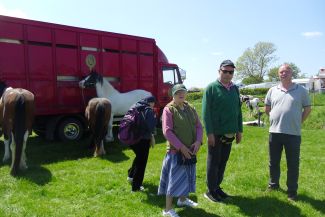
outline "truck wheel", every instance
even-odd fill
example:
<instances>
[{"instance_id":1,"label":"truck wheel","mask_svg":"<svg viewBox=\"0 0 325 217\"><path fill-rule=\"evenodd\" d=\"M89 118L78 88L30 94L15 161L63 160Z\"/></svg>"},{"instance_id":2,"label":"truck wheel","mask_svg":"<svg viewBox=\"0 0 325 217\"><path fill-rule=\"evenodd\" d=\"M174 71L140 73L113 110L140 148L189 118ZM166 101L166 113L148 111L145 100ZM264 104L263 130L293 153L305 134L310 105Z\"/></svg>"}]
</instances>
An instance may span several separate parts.
<instances>
[{"instance_id":1,"label":"truck wheel","mask_svg":"<svg viewBox=\"0 0 325 217\"><path fill-rule=\"evenodd\" d=\"M34 133L39 136L43 138L45 137L45 132L41 130L35 129L33 129Z\"/></svg>"},{"instance_id":2,"label":"truck wheel","mask_svg":"<svg viewBox=\"0 0 325 217\"><path fill-rule=\"evenodd\" d=\"M83 136L84 130L82 123L77 119L73 118L69 118L64 120L59 124L58 131L58 136L61 141L74 141L78 140Z\"/></svg>"}]
</instances>

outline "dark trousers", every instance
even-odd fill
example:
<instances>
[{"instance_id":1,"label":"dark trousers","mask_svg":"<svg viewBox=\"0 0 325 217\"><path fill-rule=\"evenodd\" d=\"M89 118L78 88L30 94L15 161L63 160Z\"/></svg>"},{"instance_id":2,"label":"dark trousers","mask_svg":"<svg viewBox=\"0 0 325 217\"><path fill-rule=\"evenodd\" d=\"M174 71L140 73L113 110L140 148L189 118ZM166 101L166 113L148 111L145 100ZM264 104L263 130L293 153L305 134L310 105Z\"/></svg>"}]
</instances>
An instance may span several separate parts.
<instances>
[{"instance_id":1,"label":"dark trousers","mask_svg":"<svg viewBox=\"0 0 325 217\"><path fill-rule=\"evenodd\" d=\"M287 181L286 183L288 188L288 192L296 193L298 188L299 166L300 148L301 140L301 136L290 135L286 134L278 133L270 133L269 138L269 162L270 178L269 185L274 186L279 186L280 172L280 164L282 151L284 146L286 156L287 166Z\"/></svg>"},{"instance_id":2,"label":"dark trousers","mask_svg":"<svg viewBox=\"0 0 325 217\"><path fill-rule=\"evenodd\" d=\"M232 144L225 144L220 141L220 137L215 135L215 146L213 147L208 145L207 169L207 184L209 192L213 192L220 188L220 185L223 179L226 166L231 150L231 148Z\"/></svg>"},{"instance_id":3,"label":"dark trousers","mask_svg":"<svg viewBox=\"0 0 325 217\"><path fill-rule=\"evenodd\" d=\"M132 186L132 190L135 191L139 190L143 182L145 170L146 168L150 145L150 140L146 139L144 139L139 142L135 144L130 146L130 147L136 155L134 159L131 167L128 171L128 176L133 179Z\"/></svg>"}]
</instances>

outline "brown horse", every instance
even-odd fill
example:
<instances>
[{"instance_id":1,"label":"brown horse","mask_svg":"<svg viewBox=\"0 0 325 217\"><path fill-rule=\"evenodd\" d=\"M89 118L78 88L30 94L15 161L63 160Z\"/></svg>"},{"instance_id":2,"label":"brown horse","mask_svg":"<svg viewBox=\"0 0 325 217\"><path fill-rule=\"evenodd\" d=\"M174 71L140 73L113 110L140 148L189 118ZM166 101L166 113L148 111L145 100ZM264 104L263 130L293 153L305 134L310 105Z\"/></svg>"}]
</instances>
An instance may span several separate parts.
<instances>
[{"instance_id":1,"label":"brown horse","mask_svg":"<svg viewBox=\"0 0 325 217\"><path fill-rule=\"evenodd\" d=\"M106 154L105 153L103 140L107 133L108 124L111 116L111 104L109 100L105 98L94 98L89 101L85 111L85 115L88 121L89 127L91 131L92 135L91 144L95 146L95 151L94 155L95 157Z\"/></svg>"},{"instance_id":2,"label":"brown horse","mask_svg":"<svg viewBox=\"0 0 325 217\"><path fill-rule=\"evenodd\" d=\"M34 117L34 95L29 91L24 89L7 87L4 81L0 81L0 92L1 96L0 103L0 125L2 126L2 130L4 134L4 138L5 152L3 160L4 162L10 158L9 145L12 153L12 159L10 175L16 176L19 168L22 169L27 169L25 149L26 149L26 143L29 135L32 131L32 125Z\"/></svg>"}]
</instances>

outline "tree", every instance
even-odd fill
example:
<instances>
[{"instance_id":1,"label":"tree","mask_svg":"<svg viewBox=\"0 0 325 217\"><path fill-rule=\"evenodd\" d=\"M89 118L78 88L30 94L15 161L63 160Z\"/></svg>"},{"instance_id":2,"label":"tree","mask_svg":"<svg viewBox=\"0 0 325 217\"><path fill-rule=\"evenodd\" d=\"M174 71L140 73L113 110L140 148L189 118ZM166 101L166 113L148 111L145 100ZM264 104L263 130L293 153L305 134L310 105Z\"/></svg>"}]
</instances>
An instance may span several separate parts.
<instances>
[{"instance_id":1,"label":"tree","mask_svg":"<svg viewBox=\"0 0 325 217\"><path fill-rule=\"evenodd\" d=\"M253 76L251 77L245 77L242 81L242 83L247 85L248 84L255 84L263 82L264 81L260 79L262 78L257 77L253 77Z\"/></svg>"},{"instance_id":2,"label":"tree","mask_svg":"<svg viewBox=\"0 0 325 217\"><path fill-rule=\"evenodd\" d=\"M250 84L248 83L258 81L262 82L267 72L269 71L268 68L271 63L277 59L274 53L276 50L274 43L264 42L258 42L253 49L247 48L243 54L238 59L236 63L237 75L238 77L243 79L243 84L245 80L245 82L250 82L244 84Z\"/></svg>"},{"instance_id":3,"label":"tree","mask_svg":"<svg viewBox=\"0 0 325 217\"><path fill-rule=\"evenodd\" d=\"M269 81L278 81L280 80L278 74L279 66L275 67L274 67L269 70L268 75Z\"/></svg>"},{"instance_id":4,"label":"tree","mask_svg":"<svg viewBox=\"0 0 325 217\"><path fill-rule=\"evenodd\" d=\"M278 81L280 80L278 74L279 67L282 65L279 65L279 66L271 68L268 73L269 82L270 81ZM300 73L302 72L301 71L298 66L293 63L287 63L285 64L289 64L293 71L293 76L291 77L296 78L305 78L305 75Z\"/></svg>"}]
</instances>

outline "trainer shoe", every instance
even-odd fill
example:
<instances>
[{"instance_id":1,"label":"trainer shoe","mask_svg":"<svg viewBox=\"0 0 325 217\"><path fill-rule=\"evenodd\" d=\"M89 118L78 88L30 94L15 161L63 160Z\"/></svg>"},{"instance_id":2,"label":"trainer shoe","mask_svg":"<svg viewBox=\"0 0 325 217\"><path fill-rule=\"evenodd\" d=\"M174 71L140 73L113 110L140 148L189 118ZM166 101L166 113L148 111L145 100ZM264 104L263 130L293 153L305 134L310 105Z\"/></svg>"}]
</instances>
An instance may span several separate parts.
<instances>
[{"instance_id":1,"label":"trainer shoe","mask_svg":"<svg viewBox=\"0 0 325 217\"><path fill-rule=\"evenodd\" d=\"M188 198L187 198L183 201L180 200L180 197L177 202L177 206L181 206L179 207L186 206L191 207L193 208L197 206L199 204L193 201Z\"/></svg>"},{"instance_id":2,"label":"trainer shoe","mask_svg":"<svg viewBox=\"0 0 325 217\"><path fill-rule=\"evenodd\" d=\"M174 211L176 210L171 209L167 211L163 210L163 216L176 217L181 217Z\"/></svg>"},{"instance_id":3,"label":"trainer shoe","mask_svg":"<svg viewBox=\"0 0 325 217\"><path fill-rule=\"evenodd\" d=\"M280 189L280 186L277 184L269 184L268 187L268 191L276 191Z\"/></svg>"},{"instance_id":4,"label":"trainer shoe","mask_svg":"<svg viewBox=\"0 0 325 217\"><path fill-rule=\"evenodd\" d=\"M221 202L222 200L222 198L215 192L213 192L209 193L211 192L206 192L204 195L204 197L213 202Z\"/></svg>"},{"instance_id":5,"label":"trainer shoe","mask_svg":"<svg viewBox=\"0 0 325 217\"><path fill-rule=\"evenodd\" d=\"M129 177L127 177L127 181L130 183L134 182L133 181L133 178Z\"/></svg>"},{"instance_id":6,"label":"trainer shoe","mask_svg":"<svg viewBox=\"0 0 325 217\"><path fill-rule=\"evenodd\" d=\"M229 195L222 190L222 188L218 188L216 191L216 192L222 199L226 199L227 198L231 196Z\"/></svg>"},{"instance_id":7,"label":"trainer shoe","mask_svg":"<svg viewBox=\"0 0 325 217\"><path fill-rule=\"evenodd\" d=\"M135 189L130 192L144 191L146 189L142 186L140 186L139 189Z\"/></svg>"}]
</instances>

